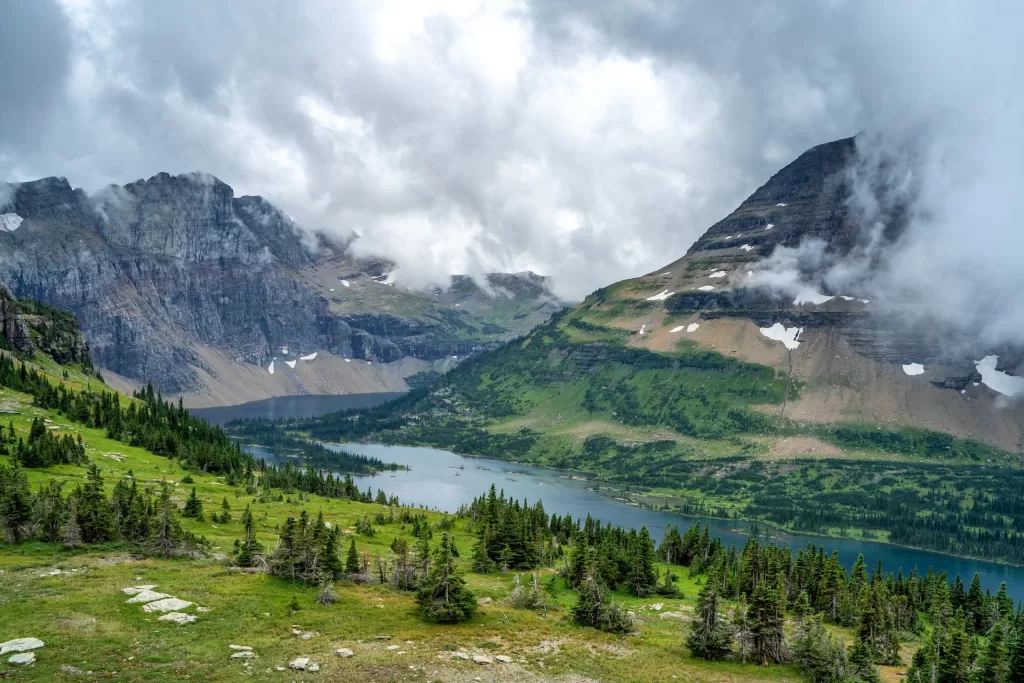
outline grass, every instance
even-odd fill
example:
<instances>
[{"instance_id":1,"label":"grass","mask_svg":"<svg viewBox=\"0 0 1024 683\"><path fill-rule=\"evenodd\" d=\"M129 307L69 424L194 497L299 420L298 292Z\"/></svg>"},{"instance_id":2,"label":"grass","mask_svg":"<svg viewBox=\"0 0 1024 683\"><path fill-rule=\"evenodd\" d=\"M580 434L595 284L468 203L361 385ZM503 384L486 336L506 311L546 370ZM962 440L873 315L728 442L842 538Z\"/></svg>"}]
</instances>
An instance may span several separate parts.
<instances>
[{"instance_id":1,"label":"grass","mask_svg":"<svg viewBox=\"0 0 1024 683\"><path fill-rule=\"evenodd\" d=\"M130 681L199 680L222 681L341 680L468 681L484 675L489 680L580 680L572 676L621 681L797 681L795 670L785 666L766 668L736 663L711 664L690 658L684 647L685 620L659 617L640 607L662 601L666 612L691 613L699 586L681 570L681 599L637 599L621 594L615 596L640 614L638 635L622 638L575 626L566 617L575 595L558 578L552 598L560 609L542 614L506 607L500 602L512 590L513 574L466 575L476 596L493 598L470 622L455 626L432 625L419 618L412 595L377 586L336 585L341 600L328 608L315 603L316 590L260 574L243 573L217 557L200 560L147 558L122 543L70 551L58 545L35 542L0 549L0 640L32 636L46 641L34 666L8 671L11 680L48 681L61 679L61 664L92 672L97 678ZM247 503L252 506L260 539L270 546L276 539L275 527L304 508L345 530L344 548L358 520L384 506L292 494L282 502L259 503L214 476L190 473L208 519L227 497L235 521L222 525L182 518L182 526L209 539L214 553L229 553L235 539L243 535L239 516ZM167 459L106 438L101 430L77 427L88 445L88 456L100 464L108 488L130 470L141 485L174 484L179 504L190 487L179 483L186 473ZM162 622L136 605L127 605L121 589L138 583L156 584L160 590L210 609L186 627ZM32 417L41 414L61 425L64 419L31 406L27 396L5 390L0 396L19 432L26 432ZM384 555L394 536L408 536L410 528L395 524L377 526L374 537L356 536L357 548ZM52 476L74 484L83 478L84 467L63 466L45 470L26 470L33 487ZM467 652L513 656L514 664L481 666L452 659L450 651L464 648ZM310 656L322 666L319 674L276 671L298 656ZM459 520L454 533L461 556L468 559L474 539ZM258 656L249 663L230 659L229 644L251 645ZM352 649L356 656L342 660L331 653L340 646ZM316 634L306 641L292 634L293 627ZM441 512L426 512L432 523L441 520ZM301 608L294 613L288 608L294 596ZM377 641L376 635L391 635L391 642ZM548 568L541 579L546 583L554 573ZM405 654L385 649L396 643Z\"/></svg>"}]
</instances>

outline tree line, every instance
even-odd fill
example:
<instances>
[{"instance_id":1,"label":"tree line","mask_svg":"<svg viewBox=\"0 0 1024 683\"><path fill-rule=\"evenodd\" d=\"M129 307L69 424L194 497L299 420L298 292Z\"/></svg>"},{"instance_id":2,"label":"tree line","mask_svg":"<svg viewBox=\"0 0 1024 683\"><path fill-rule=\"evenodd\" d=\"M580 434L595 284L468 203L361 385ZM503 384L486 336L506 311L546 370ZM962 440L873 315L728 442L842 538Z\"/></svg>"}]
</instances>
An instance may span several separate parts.
<instances>
[{"instance_id":1,"label":"tree line","mask_svg":"<svg viewBox=\"0 0 1024 683\"><path fill-rule=\"evenodd\" d=\"M164 557L206 547L205 539L183 530L180 525L178 508L171 499L171 487L165 482L158 487L140 487L131 472L117 482L109 496L105 493L103 479L98 467L93 463L88 466L84 483L65 493L66 483L53 479L40 484L36 492L32 493L26 474L16 460L10 468L0 464L0 532L5 543L14 544L32 540L63 544L68 547L115 541L125 542Z\"/></svg>"}]
</instances>

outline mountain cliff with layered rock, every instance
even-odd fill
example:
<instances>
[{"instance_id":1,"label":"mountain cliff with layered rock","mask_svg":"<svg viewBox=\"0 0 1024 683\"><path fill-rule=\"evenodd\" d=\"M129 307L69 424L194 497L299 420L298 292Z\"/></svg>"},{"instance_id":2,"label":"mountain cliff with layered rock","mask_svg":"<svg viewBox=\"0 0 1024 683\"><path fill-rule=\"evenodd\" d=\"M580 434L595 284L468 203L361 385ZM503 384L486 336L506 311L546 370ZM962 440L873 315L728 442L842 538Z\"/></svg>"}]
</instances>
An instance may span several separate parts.
<instances>
[{"instance_id":1,"label":"mountain cliff with layered rock","mask_svg":"<svg viewBox=\"0 0 1024 683\"><path fill-rule=\"evenodd\" d=\"M495 274L483 288L456 277L450 290L410 291L388 280L393 265L384 260L351 258L344 245L300 232L289 217L261 197L235 197L230 186L207 174L160 175L121 186L111 186L91 197L59 177L10 185L0 233L0 280L15 296L32 298L71 311L78 317L95 361L111 384L124 389L150 381L166 394L182 394L191 406L227 404L278 395L306 393L353 393L404 389L406 376L447 366L524 331L563 306L539 276Z\"/></svg>"}]
</instances>

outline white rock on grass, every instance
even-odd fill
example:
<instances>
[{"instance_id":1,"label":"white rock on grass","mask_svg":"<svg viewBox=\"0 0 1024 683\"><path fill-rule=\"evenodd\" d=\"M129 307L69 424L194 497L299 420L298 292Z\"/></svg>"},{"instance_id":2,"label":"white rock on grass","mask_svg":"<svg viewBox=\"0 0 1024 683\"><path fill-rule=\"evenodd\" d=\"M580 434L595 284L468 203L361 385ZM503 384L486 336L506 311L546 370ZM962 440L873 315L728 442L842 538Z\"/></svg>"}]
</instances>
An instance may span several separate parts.
<instances>
[{"instance_id":1,"label":"white rock on grass","mask_svg":"<svg viewBox=\"0 0 1024 683\"><path fill-rule=\"evenodd\" d=\"M182 625L196 621L196 616L191 615L180 612L172 612L158 617L158 621L170 621Z\"/></svg>"},{"instance_id":2,"label":"white rock on grass","mask_svg":"<svg viewBox=\"0 0 1024 683\"><path fill-rule=\"evenodd\" d=\"M33 664L36 659L35 652L25 652L23 653L15 654L8 659L8 662L14 664L26 665Z\"/></svg>"},{"instance_id":3,"label":"white rock on grass","mask_svg":"<svg viewBox=\"0 0 1024 683\"><path fill-rule=\"evenodd\" d=\"M170 597L150 603L144 605L143 608L146 612L169 612L181 610L193 605L194 603L174 597Z\"/></svg>"},{"instance_id":4,"label":"white rock on grass","mask_svg":"<svg viewBox=\"0 0 1024 683\"><path fill-rule=\"evenodd\" d=\"M236 651L251 651L253 648L250 646L244 646L233 644L229 644L229 649Z\"/></svg>"},{"instance_id":5,"label":"white rock on grass","mask_svg":"<svg viewBox=\"0 0 1024 683\"><path fill-rule=\"evenodd\" d=\"M251 651L241 651L233 653L230 657L232 659L244 659L253 658L257 655Z\"/></svg>"},{"instance_id":6,"label":"white rock on grass","mask_svg":"<svg viewBox=\"0 0 1024 683\"><path fill-rule=\"evenodd\" d=\"M340 648L335 651L335 655L340 657L347 658L352 657L354 654L352 650L347 648Z\"/></svg>"},{"instance_id":7,"label":"white rock on grass","mask_svg":"<svg viewBox=\"0 0 1024 683\"><path fill-rule=\"evenodd\" d=\"M146 591L151 591L157 587L157 585L140 585L136 586L123 588L121 592L127 595L133 596Z\"/></svg>"},{"instance_id":8,"label":"white rock on grass","mask_svg":"<svg viewBox=\"0 0 1024 683\"><path fill-rule=\"evenodd\" d=\"M45 643L39 639L32 637L24 638L15 639L0 643L0 656L9 652L23 652L44 647Z\"/></svg>"},{"instance_id":9,"label":"white rock on grass","mask_svg":"<svg viewBox=\"0 0 1024 683\"><path fill-rule=\"evenodd\" d=\"M148 603L165 599L173 596L149 590L143 590L126 601L126 603L131 604Z\"/></svg>"},{"instance_id":10,"label":"white rock on grass","mask_svg":"<svg viewBox=\"0 0 1024 683\"><path fill-rule=\"evenodd\" d=\"M482 655L475 655L471 658L473 662L480 665L486 665L493 664L493 659L489 657Z\"/></svg>"},{"instance_id":11,"label":"white rock on grass","mask_svg":"<svg viewBox=\"0 0 1024 683\"><path fill-rule=\"evenodd\" d=\"M298 657L288 664L289 668L296 670L305 671L307 667L310 663L310 657Z\"/></svg>"},{"instance_id":12,"label":"white rock on grass","mask_svg":"<svg viewBox=\"0 0 1024 683\"><path fill-rule=\"evenodd\" d=\"M453 652L450 657L457 658L462 660L466 660L468 661L470 657L467 653L461 652Z\"/></svg>"},{"instance_id":13,"label":"white rock on grass","mask_svg":"<svg viewBox=\"0 0 1024 683\"><path fill-rule=\"evenodd\" d=\"M506 664L512 663L514 661L511 657L504 655L496 655L495 658L496 661Z\"/></svg>"},{"instance_id":14,"label":"white rock on grass","mask_svg":"<svg viewBox=\"0 0 1024 683\"><path fill-rule=\"evenodd\" d=\"M320 666L318 662L314 662L310 664L309 665L306 670L310 672L317 672L320 670Z\"/></svg>"},{"instance_id":15,"label":"white rock on grass","mask_svg":"<svg viewBox=\"0 0 1024 683\"><path fill-rule=\"evenodd\" d=\"M400 646L396 645L390 645L386 647L386 650L390 651L394 651L398 650Z\"/></svg>"}]
</instances>

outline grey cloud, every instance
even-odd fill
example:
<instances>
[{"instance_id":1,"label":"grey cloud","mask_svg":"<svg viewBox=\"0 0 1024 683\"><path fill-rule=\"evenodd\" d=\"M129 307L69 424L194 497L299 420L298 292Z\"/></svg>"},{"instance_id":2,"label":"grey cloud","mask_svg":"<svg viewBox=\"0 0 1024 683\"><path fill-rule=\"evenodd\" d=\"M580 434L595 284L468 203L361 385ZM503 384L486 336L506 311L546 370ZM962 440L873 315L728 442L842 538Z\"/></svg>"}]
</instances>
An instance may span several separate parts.
<instances>
[{"instance_id":1,"label":"grey cloud","mask_svg":"<svg viewBox=\"0 0 1024 683\"><path fill-rule=\"evenodd\" d=\"M632 3L597 0L474 3L310 2L288 5L269 0L157 3L111 2L69 4L71 61L84 81L69 83L50 67L48 143L0 152L0 176L12 180L57 174L92 189L162 172L211 172L244 193L261 194L286 210L299 224L343 236L360 232L355 248L395 259L402 279L412 285L444 280L448 273L531 269L553 276L560 295L577 296L615 280L651 270L680 256L697 236L790 159L815 143L877 129L889 143L918 136L924 159L934 141L1001 116L964 103L1016 96L1015 75L1021 72L1014 32L1022 13L1016 4L833 2L826 3L673 1ZM15 116L3 97L0 121ZM971 163L984 166L989 158L968 154ZM0 127L0 145L12 135ZM933 183L921 182L925 199Z\"/></svg>"}]
</instances>

